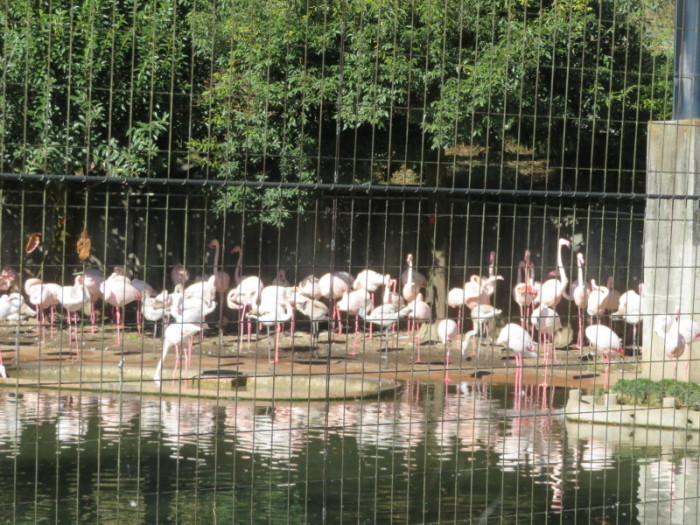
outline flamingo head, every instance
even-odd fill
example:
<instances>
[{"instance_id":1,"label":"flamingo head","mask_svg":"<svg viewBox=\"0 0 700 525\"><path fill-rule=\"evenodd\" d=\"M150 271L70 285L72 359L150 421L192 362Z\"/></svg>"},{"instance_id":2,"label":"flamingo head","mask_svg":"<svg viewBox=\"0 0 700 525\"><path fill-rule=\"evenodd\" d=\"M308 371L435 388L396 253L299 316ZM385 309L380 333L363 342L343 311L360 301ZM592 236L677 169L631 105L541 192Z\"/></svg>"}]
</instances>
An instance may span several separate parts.
<instances>
[{"instance_id":1,"label":"flamingo head","mask_svg":"<svg viewBox=\"0 0 700 525\"><path fill-rule=\"evenodd\" d=\"M585 263L584 257L582 253L577 253L577 261L580 266L583 266Z\"/></svg>"},{"instance_id":2,"label":"flamingo head","mask_svg":"<svg viewBox=\"0 0 700 525\"><path fill-rule=\"evenodd\" d=\"M547 275L548 278L554 278L558 277L559 274L558 273L556 270L553 270L547 273Z\"/></svg>"},{"instance_id":3,"label":"flamingo head","mask_svg":"<svg viewBox=\"0 0 700 525\"><path fill-rule=\"evenodd\" d=\"M230 254L238 253L241 252L241 247L237 245L238 246L235 246L231 249Z\"/></svg>"},{"instance_id":4,"label":"flamingo head","mask_svg":"<svg viewBox=\"0 0 700 525\"><path fill-rule=\"evenodd\" d=\"M563 238L560 238L558 242L559 246L564 246L571 247L571 241L567 239Z\"/></svg>"},{"instance_id":5,"label":"flamingo head","mask_svg":"<svg viewBox=\"0 0 700 525\"><path fill-rule=\"evenodd\" d=\"M409 265L412 264L413 260L413 255L410 253L409 253L406 258L406 261Z\"/></svg>"},{"instance_id":6,"label":"flamingo head","mask_svg":"<svg viewBox=\"0 0 700 525\"><path fill-rule=\"evenodd\" d=\"M218 247L219 245L220 244L218 239L213 239L208 245L209 249L210 248Z\"/></svg>"},{"instance_id":7,"label":"flamingo head","mask_svg":"<svg viewBox=\"0 0 700 525\"><path fill-rule=\"evenodd\" d=\"M612 290L614 287L614 278L611 276L607 278L607 287Z\"/></svg>"},{"instance_id":8,"label":"flamingo head","mask_svg":"<svg viewBox=\"0 0 700 525\"><path fill-rule=\"evenodd\" d=\"M490 265L495 265L496 252L495 251L491 251L489 257Z\"/></svg>"}]
</instances>

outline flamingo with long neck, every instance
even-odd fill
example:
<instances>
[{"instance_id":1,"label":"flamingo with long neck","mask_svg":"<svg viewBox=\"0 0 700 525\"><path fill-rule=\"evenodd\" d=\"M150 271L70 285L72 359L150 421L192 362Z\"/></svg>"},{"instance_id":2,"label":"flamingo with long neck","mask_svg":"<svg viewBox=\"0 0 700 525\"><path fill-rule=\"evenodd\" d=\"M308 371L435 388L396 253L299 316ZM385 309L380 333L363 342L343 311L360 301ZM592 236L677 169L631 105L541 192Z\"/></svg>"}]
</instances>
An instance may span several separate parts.
<instances>
[{"instance_id":1,"label":"flamingo with long neck","mask_svg":"<svg viewBox=\"0 0 700 525\"><path fill-rule=\"evenodd\" d=\"M572 296L578 311L578 335L576 348L581 349L583 346L584 309L588 306L588 299L591 289L587 282L584 280L583 269L585 262L583 254L579 253L577 255L577 284L573 291Z\"/></svg>"},{"instance_id":2,"label":"flamingo with long neck","mask_svg":"<svg viewBox=\"0 0 700 525\"><path fill-rule=\"evenodd\" d=\"M540 293L540 304L554 309L559 303L564 295L567 286L569 282L564 268L562 254L562 246L570 247L571 243L569 240L560 238L558 242L557 259L557 266L559 274L559 279L553 278L542 283Z\"/></svg>"}]
</instances>

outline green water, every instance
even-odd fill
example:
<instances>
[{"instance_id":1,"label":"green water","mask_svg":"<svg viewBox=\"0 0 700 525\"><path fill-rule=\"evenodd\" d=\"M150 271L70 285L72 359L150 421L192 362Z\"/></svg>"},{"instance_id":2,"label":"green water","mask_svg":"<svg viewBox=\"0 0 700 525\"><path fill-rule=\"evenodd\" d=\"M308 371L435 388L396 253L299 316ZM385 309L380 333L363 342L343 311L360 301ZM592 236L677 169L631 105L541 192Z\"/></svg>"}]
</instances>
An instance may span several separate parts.
<instances>
[{"instance_id":1,"label":"green water","mask_svg":"<svg viewBox=\"0 0 700 525\"><path fill-rule=\"evenodd\" d=\"M327 404L251 403L189 399L178 400L44 390L0 391L0 479L3 497L0 506L0 523L294 523L646 523L653 514L655 523L694 522L699 470L696 451L670 446L662 436L658 442L635 447L618 435L603 440L567 423L561 412L566 392L525 390L518 400L519 410L513 410L513 391L478 383L461 385L409 384L395 399Z\"/></svg>"}]
</instances>

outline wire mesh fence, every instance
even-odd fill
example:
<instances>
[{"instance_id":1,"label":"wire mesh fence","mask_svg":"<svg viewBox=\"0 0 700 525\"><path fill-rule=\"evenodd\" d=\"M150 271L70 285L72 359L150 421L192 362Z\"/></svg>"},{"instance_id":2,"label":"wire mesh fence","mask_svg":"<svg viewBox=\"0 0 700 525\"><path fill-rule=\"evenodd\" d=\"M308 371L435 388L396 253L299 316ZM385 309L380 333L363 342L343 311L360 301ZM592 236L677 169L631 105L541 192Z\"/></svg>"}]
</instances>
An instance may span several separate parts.
<instances>
[{"instance_id":1,"label":"wire mesh fence","mask_svg":"<svg viewBox=\"0 0 700 525\"><path fill-rule=\"evenodd\" d=\"M672 1L470 0L252 2L247 0L118 2L111 0L20 2L1 5L2 73L0 80L0 372L1 522L198 523L445 523L695 523L700 475L696 340L697 207L693 145L695 126L670 122L674 20Z\"/></svg>"}]
</instances>

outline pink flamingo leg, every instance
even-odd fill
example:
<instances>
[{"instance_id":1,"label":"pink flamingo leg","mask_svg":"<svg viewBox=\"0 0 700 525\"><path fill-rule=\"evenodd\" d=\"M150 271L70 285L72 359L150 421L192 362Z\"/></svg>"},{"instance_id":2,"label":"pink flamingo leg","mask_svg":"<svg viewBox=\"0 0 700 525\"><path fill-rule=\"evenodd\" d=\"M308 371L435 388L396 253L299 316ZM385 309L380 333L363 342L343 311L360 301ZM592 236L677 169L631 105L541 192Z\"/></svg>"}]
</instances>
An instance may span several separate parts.
<instances>
[{"instance_id":1,"label":"pink flamingo leg","mask_svg":"<svg viewBox=\"0 0 700 525\"><path fill-rule=\"evenodd\" d=\"M449 342L446 347L445 369L445 373L443 381L446 385L452 381L449 377L449 361L451 348Z\"/></svg>"},{"instance_id":2,"label":"pink flamingo leg","mask_svg":"<svg viewBox=\"0 0 700 525\"><path fill-rule=\"evenodd\" d=\"M275 350L274 359L270 362L275 363L279 362L279 339L281 330L281 326L280 323L276 323L275 334Z\"/></svg>"}]
</instances>

